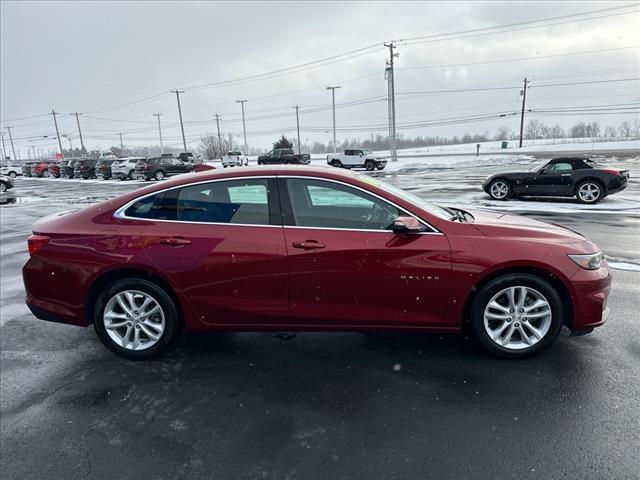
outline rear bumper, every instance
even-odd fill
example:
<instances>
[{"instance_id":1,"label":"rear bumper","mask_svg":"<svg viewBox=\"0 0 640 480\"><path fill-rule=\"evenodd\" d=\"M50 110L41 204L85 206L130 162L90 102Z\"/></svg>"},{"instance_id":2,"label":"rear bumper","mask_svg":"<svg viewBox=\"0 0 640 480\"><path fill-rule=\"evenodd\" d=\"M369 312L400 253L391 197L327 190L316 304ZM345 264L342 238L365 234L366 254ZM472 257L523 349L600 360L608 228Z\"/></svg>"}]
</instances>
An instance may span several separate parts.
<instances>
[{"instance_id":1,"label":"rear bumper","mask_svg":"<svg viewBox=\"0 0 640 480\"><path fill-rule=\"evenodd\" d=\"M608 320L610 313L610 309L606 302L610 292L612 281L612 275L606 262L600 269L591 271L583 269L579 269L571 279L573 290L572 296L574 310L573 315L573 321L569 328L574 331L585 331L602 325Z\"/></svg>"},{"instance_id":2,"label":"rear bumper","mask_svg":"<svg viewBox=\"0 0 640 480\"><path fill-rule=\"evenodd\" d=\"M607 195L616 193L622 191L627 188L628 182L624 182L614 186L607 189Z\"/></svg>"}]
</instances>

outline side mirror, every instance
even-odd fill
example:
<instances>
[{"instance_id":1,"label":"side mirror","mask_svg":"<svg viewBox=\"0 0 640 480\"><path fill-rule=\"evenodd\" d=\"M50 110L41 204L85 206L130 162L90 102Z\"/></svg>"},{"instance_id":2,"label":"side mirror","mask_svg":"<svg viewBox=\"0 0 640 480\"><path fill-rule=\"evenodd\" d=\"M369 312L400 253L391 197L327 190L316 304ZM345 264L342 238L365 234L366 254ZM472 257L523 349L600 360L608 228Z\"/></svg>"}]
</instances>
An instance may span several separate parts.
<instances>
[{"instance_id":1,"label":"side mirror","mask_svg":"<svg viewBox=\"0 0 640 480\"><path fill-rule=\"evenodd\" d=\"M416 218L408 216L400 216L394 220L392 227L393 234L403 234L418 233L423 231L423 226Z\"/></svg>"}]
</instances>

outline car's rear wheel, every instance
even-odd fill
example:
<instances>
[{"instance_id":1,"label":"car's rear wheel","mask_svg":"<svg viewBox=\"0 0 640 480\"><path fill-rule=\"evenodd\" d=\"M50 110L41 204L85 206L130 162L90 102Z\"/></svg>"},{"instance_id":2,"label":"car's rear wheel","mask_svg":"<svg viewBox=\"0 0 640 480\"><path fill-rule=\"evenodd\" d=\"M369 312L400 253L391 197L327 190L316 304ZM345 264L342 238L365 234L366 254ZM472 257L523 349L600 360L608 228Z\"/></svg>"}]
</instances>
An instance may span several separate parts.
<instances>
[{"instance_id":1,"label":"car's rear wheel","mask_svg":"<svg viewBox=\"0 0 640 480\"><path fill-rule=\"evenodd\" d=\"M493 199L498 200L505 200L509 198L512 194L512 188L509 182L503 179L497 179L492 181L489 187L489 194Z\"/></svg>"},{"instance_id":2,"label":"car's rear wheel","mask_svg":"<svg viewBox=\"0 0 640 480\"><path fill-rule=\"evenodd\" d=\"M472 305L472 324L477 338L484 348L492 354L505 357L519 358L531 355L545 348L555 340L563 324L563 304L557 291L549 282L532 274L508 274L491 281L479 291Z\"/></svg>"},{"instance_id":3,"label":"car's rear wheel","mask_svg":"<svg viewBox=\"0 0 640 480\"><path fill-rule=\"evenodd\" d=\"M164 172L160 171L157 171L154 176L155 179L159 181L164 179L165 177L165 176Z\"/></svg>"},{"instance_id":4,"label":"car's rear wheel","mask_svg":"<svg viewBox=\"0 0 640 480\"><path fill-rule=\"evenodd\" d=\"M339 168L343 167L342 166L342 164L339 160L335 159L333 160L332 160L330 164L334 167Z\"/></svg>"},{"instance_id":5,"label":"car's rear wheel","mask_svg":"<svg viewBox=\"0 0 640 480\"><path fill-rule=\"evenodd\" d=\"M365 168L367 171L371 171L375 170L375 163L371 160L367 160L365 163Z\"/></svg>"},{"instance_id":6,"label":"car's rear wheel","mask_svg":"<svg viewBox=\"0 0 640 480\"><path fill-rule=\"evenodd\" d=\"M16 178L17 174L16 172L12 171L10 172L9 173L9 177L13 179Z\"/></svg>"},{"instance_id":7,"label":"car's rear wheel","mask_svg":"<svg viewBox=\"0 0 640 480\"><path fill-rule=\"evenodd\" d=\"M171 347L179 335L181 330L175 303L165 291L157 285L146 280L133 278L116 281L103 290L97 299L94 314L94 327L99 338L113 352L128 359L141 360L157 357Z\"/></svg>"},{"instance_id":8,"label":"car's rear wheel","mask_svg":"<svg viewBox=\"0 0 640 480\"><path fill-rule=\"evenodd\" d=\"M594 204L599 202L604 196L604 189L602 185L598 182L593 180L585 180L579 184L576 190L576 196L577 200L581 203L588 204Z\"/></svg>"}]
</instances>

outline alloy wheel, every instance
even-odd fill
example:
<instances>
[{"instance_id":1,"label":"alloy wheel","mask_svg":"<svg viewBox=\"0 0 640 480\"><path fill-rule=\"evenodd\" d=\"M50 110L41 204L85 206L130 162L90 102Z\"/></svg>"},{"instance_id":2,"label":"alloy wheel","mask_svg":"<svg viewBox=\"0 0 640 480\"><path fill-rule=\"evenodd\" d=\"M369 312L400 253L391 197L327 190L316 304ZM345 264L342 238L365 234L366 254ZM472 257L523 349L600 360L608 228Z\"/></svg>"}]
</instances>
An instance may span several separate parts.
<instances>
[{"instance_id":1,"label":"alloy wheel","mask_svg":"<svg viewBox=\"0 0 640 480\"><path fill-rule=\"evenodd\" d=\"M599 185L592 182L588 182L583 184L579 187L578 194L581 200L586 203L592 203L596 201L600 196L601 191Z\"/></svg>"},{"instance_id":2,"label":"alloy wheel","mask_svg":"<svg viewBox=\"0 0 640 480\"><path fill-rule=\"evenodd\" d=\"M484 325L485 331L491 340L499 346L508 350L520 350L531 347L541 341L549 331L552 322L552 312L550 303L540 292L532 288L524 286L512 286L502 290L492 297L485 307L484 314Z\"/></svg>"},{"instance_id":3,"label":"alloy wheel","mask_svg":"<svg viewBox=\"0 0 640 480\"><path fill-rule=\"evenodd\" d=\"M509 187L507 183L503 181L496 181L491 185L490 190L491 196L496 199L505 199L509 192Z\"/></svg>"},{"instance_id":4,"label":"alloy wheel","mask_svg":"<svg viewBox=\"0 0 640 480\"><path fill-rule=\"evenodd\" d=\"M5 183L4 182L0 182L0 193L4 193L7 189L7 187Z\"/></svg>"},{"instance_id":5,"label":"alloy wheel","mask_svg":"<svg viewBox=\"0 0 640 480\"><path fill-rule=\"evenodd\" d=\"M113 342L125 349L136 351L148 349L157 343L163 335L165 328L165 314L157 300L147 293L136 290L127 290L116 293L106 304L103 315L103 322L107 333Z\"/></svg>"}]
</instances>

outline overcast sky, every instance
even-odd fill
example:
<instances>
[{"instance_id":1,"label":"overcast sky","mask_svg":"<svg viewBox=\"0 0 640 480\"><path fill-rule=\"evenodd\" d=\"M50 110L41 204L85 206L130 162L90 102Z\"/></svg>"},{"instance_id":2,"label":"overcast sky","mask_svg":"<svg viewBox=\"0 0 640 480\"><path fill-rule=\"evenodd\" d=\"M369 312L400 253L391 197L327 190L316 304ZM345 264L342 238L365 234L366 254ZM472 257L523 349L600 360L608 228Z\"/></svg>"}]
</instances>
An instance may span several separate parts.
<instances>
[{"instance_id":1,"label":"overcast sky","mask_svg":"<svg viewBox=\"0 0 640 480\"><path fill-rule=\"evenodd\" d=\"M239 99L250 99L246 106L248 143L255 147L268 148L278 133L295 136L295 105L301 105L302 142L331 140L331 99L326 85L341 85L336 92L337 105L370 98L371 102L337 108L338 139L370 136L370 132L386 134L387 105L383 98L387 91L384 72L388 51L381 43L395 38L400 56L396 60L397 121L404 136L494 132L503 125L518 129L517 116L463 124L407 128L413 123L518 111L520 104L519 88L525 75L532 80L527 107L534 109L639 103L640 83L636 81L546 87L542 85L640 77L640 4L636 2L260 2L30 2L1 1L1 52L0 119L2 127L11 126L17 148L25 153L28 148L55 148L56 140L25 138L56 134L51 116L41 116L54 109L64 114L79 112L86 146L105 149L119 143L118 133L122 131L125 145L158 145L155 113L161 113L166 144L181 145L175 94L170 89L185 89L181 99L188 143L195 148L199 134L215 132L214 113L220 113L222 133L242 134ZM492 27L603 9L588 21L571 18L546 22L562 24L540 28L512 27L513 31L480 36L473 32L445 40L401 41L413 37ZM597 120L605 126L636 118L619 113L611 115L538 114L532 118L566 127L580 120ZM267 79L201 87L303 64L373 45L378 47ZM78 144L75 117L60 115L60 130ZM508 89L409 95L413 92L513 87ZM467 65L471 63L532 57L545 58ZM547 56L596 50L610 51L567 56ZM636 8L611 11L622 5ZM152 97L141 103L121 106Z\"/></svg>"}]
</instances>

